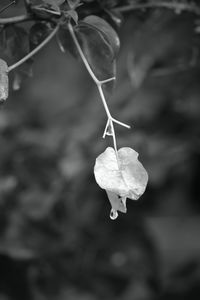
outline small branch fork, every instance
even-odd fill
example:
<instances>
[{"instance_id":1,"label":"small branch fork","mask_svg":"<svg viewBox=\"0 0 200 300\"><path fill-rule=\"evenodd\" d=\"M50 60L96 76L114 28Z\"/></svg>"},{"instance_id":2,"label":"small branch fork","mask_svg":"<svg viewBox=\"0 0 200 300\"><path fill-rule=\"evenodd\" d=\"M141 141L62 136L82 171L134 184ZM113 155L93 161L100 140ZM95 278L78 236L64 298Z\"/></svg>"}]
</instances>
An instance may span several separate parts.
<instances>
[{"instance_id":1,"label":"small branch fork","mask_svg":"<svg viewBox=\"0 0 200 300\"><path fill-rule=\"evenodd\" d=\"M103 136L104 139L106 135L111 135L113 139L113 143L116 154L116 157L118 157L117 147L115 131L114 127L114 123L116 123L124 127L129 128L130 128L130 126L117 120L118 119L113 118L108 107L104 94L102 87L103 85L104 84L109 82L115 80L115 77L110 78L105 80L98 80L91 68L83 52L75 34L72 26L69 22L68 25L69 31L78 51L85 66L88 72L95 83L97 87L103 104L107 117L107 121Z\"/></svg>"}]
</instances>

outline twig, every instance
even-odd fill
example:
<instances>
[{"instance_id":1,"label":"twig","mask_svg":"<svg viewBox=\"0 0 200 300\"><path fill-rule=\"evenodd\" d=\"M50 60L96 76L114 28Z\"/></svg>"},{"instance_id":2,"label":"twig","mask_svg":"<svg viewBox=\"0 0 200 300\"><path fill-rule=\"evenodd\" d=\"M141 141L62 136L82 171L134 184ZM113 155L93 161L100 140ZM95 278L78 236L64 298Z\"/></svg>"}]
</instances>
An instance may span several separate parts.
<instances>
[{"instance_id":1,"label":"twig","mask_svg":"<svg viewBox=\"0 0 200 300\"><path fill-rule=\"evenodd\" d=\"M0 18L0 25L9 24L18 23L35 20L34 15L28 13L28 14L11 17L5 18ZM43 9L43 11L50 13L54 16L56 17L60 17L61 15L61 13L53 11L54 10ZM38 18L42 20L47 20L47 18Z\"/></svg>"},{"instance_id":2,"label":"twig","mask_svg":"<svg viewBox=\"0 0 200 300\"><path fill-rule=\"evenodd\" d=\"M4 18L0 18L0 24L4 25L5 24L18 23L27 21L32 20L32 17L28 15L21 15L12 17Z\"/></svg>"},{"instance_id":3,"label":"twig","mask_svg":"<svg viewBox=\"0 0 200 300\"><path fill-rule=\"evenodd\" d=\"M28 14L11 17L5 18L0 18L0 25L16 23L24 22L29 21L31 21L35 19L34 15L28 13ZM52 10L44 9L40 9L42 12L42 10L48 13L50 13L55 17L57 18L61 16L61 13ZM40 17L38 18L37 16L37 19L44 20L48 20L50 19L43 17L45 18Z\"/></svg>"},{"instance_id":4,"label":"twig","mask_svg":"<svg viewBox=\"0 0 200 300\"><path fill-rule=\"evenodd\" d=\"M12 5L16 3L15 0L12 1L12 2L5 6L0 10L0 13L4 12L4 11Z\"/></svg>"},{"instance_id":5,"label":"twig","mask_svg":"<svg viewBox=\"0 0 200 300\"><path fill-rule=\"evenodd\" d=\"M60 24L58 23L56 27L54 29L44 41L39 44L34 50L27 54L27 55L17 62L9 67L8 68L8 72L9 72L18 67L22 64L29 59L39 51L54 37L57 32L59 28Z\"/></svg>"},{"instance_id":6,"label":"twig","mask_svg":"<svg viewBox=\"0 0 200 300\"><path fill-rule=\"evenodd\" d=\"M60 12L53 10L45 8L43 8L41 6L40 11L43 11L51 14L57 16L61 16L61 12Z\"/></svg>"},{"instance_id":7,"label":"twig","mask_svg":"<svg viewBox=\"0 0 200 300\"><path fill-rule=\"evenodd\" d=\"M112 117L106 101L102 87L103 84L109 82L116 79L115 78L115 77L110 78L102 81L97 78L91 68L83 52L75 34L72 26L69 22L68 24L68 28L74 42L83 62L88 72L93 80L97 86L103 105L107 116L107 121L103 136L104 138L107 134L107 130L110 125L111 131L112 132L108 135L112 135L113 141L113 143L117 159L118 161L118 156L116 138L114 126L114 123L116 123L127 128L130 128L130 126L119 121Z\"/></svg>"},{"instance_id":8,"label":"twig","mask_svg":"<svg viewBox=\"0 0 200 300\"><path fill-rule=\"evenodd\" d=\"M151 1L147 3L136 4L132 4L120 7L117 7L113 9L114 11L119 12L126 12L136 10L138 10L150 8L163 8L172 9L178 12L180 12L184 10L187 11L191 12L195 14L200 15L200 7L198 6L194 3L188 3L174 2L176 1L171 2L163 1L164 2L158 1Z\"/></svg>"}]
</instances>

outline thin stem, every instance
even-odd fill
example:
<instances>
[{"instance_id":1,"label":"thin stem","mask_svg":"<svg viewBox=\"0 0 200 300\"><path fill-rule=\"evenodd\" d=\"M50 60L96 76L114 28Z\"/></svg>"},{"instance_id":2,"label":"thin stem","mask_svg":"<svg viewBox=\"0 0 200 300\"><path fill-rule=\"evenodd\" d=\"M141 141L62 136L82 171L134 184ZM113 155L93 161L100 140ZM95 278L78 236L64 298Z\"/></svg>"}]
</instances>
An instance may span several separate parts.
<instances>
[{"instance_id":1,"label":"thin stem","mask_svg":"<svg viewBox=\"0 0 200 300\"><path fill-rule=\"evenodd\" d=\"M104 139L106 136L107 135L112 136L113 140L113 144L117 160L118 166L120 169L120 163L118 157L117 145L115 131L114 127L113 120L108 118L104 132L103 137ZM109 133L108 131L108 127L110 126L110 130L111 129Z\"/></svg>"},{"instance_id":2,"label":"thin stem","mask_svg":"<svg viewBox=\"0 0 200 300\"><path fill-rule=\"evenodd\" d=\"M114 121L110 120L111 131L112 131L113 144L116 155L117 160L118 164L119 167L119 163L118 154L117 145L115 131L114 127L113 122Z\"/></svg>"},{"instance_id":3,"label":"thin stem","mask_svg":"<svg viewBox=\"0 0 200 300\"><path fill-rule=\"evenodd\" d=\"M75 34L73 28L71 24L69 23L68 25L69 31L75 44L78 51L85 66L88 72L97 86L106 112L108 119L112 119L113 120L117 123L125 127L130 128L129 126L112 118L102 89L102 85L113 80L115 80L115 77L110 78L105 80L100 81L95 75L88 62L83 52Z\"/></svg>"},{"instance_id":4,"label":"thin stem","mask_svg":"<svg viewBox=\"0 0 200 300\"><path fill-rule=\"evenodd\" d=\"M131 128L131 126L117 120L118 119L112 118L112 120L113 122L118 124L129 129Z\"/></svg>"},{"instance_id":5,"label":"thin stem","mask_svg":"<svg viewBox=\"0 0 200 300\"><path fill-rule=\"evenodd\" d=\"M108 136L107 130L110 125L111 129L111 133L108 135L112 135L113 140L113 144L116 155L117 160L119 166L118 154L117 149L116 134L115 136L114 122L120 124L120 125L129 128L131 127L117 120L112 117L107 104L102 87L102 85L113 80L115 80L115 77L100 81L95 75L88 62L84 54L76 36L73 29L72 25L69 23L68 24L69 31L77 49L86 68L91 77L96 84L102 101L107 117L107 121L103 136L104 138L107 134Z\"/></svg>"},{"instance_id":6,"label":"thin stem","mask_svg":"<svg viewBox=\"0 0 200 300\"><path fill-rule=\"evenodd\" d=\"M69 22L68 25L69 31L75 44L78 51L84 64L86 68L93 80L96 84L99 84L99 82L95 75L94 74L84 54L77 39L72 26Z\"/></svg>"},{"instance_id":7,"label":"thin stem","mask_svg":"<svg viewBox=\"0 0 200 300\"><path fill-rule=\"evenodd\" d=\"M18 23L28 21L32 19L31 16L27 15L20 15L18 16L11 17L5 18L0 18L0 24L7 24Z\"/></svg>"},{"instance_id":8,"label":"thin stem","mask_svg":"<svg viewBox=\"0 0 200 300\"><path fill-rule=\"evenodd\" d=\"M116 79L116 77L111 77L111 78L104 80L100 81L101 84L104 84L112 81Z\"/></svg>"},{"instance_id":9,"label":"thin stem","mask_svg":"<svg viewBox=\"0 0 200 300\"><path fill-rule=\"evenodd\" d=\"M103 135L103 139L104 138L107 136L105 135L109 135L107 131L110 124L110 120L108 118L107 121Z\"/></svg>"},{"instance_id":10,"label":"thin stem","mask_svg":"<svg viewBox=\"0 0 200 300\"><path fill-rule=\"evenodd\" d=\"M0 13L4 12L4 11L12 5L15 4L15 0L12 1L12 2L5 6L0 10Z\"/></svg>"},{"instance_id":11,"label":"thin stem","mask_svg":"<svg viewBox=\"0 0 200 300\"><path fill-rule=\"evenodd\" d=\"M150 1L149 3L132 4L120 7L117 7L112 10L114 10L118 12L127 12L133 10L143 9L150 8L156 8L154 7L161 8L165 8L172 9L176 11L180 12L184 10L195 13L195 14L200 15L200 8L196 5L193 3L187 3L173 2L169 2L165 1L165 2L158 1L152 2L154 1Z\"/></svg>"},{"instance_id":12,"label":"thin stem","mask_svg":"<svg viewBox=\"0 0 200 300\"><path fill-rule=\"evenodd\" d=\"M61 16L61 13L56 11L44 8L40 8L40 11L44 11L45 12L53 14L51 15Z\"/></svg>"},{"instance_id":13,"label":"thin stem","mask_svg":"<svg viewBox=\"0 0 200 300\"><path fill-rule=\"evenodd\" d=\"M97 86L100 94L103 105L107 115L108 119L112 119L112 117L109 110L105 97L103 92L102 87L99 83Z\"/></svg>"},{"instance_id":14,"label":"thin stem","mask_svg":"<svg viewBox=\"0 0 200 300\"><path fill-rule=\"evenodd\" d=\"M59 28L60 24L58 23L56 27L54 29L45 40L34 49L34 50L27 54L27 55L17 62L9 67L8 66L8 70L9 72L18 67L22 64L29 59L39 51L54 37L57 32Z\"/></svg>"},{"instance_id":15,"label":"thin stem","mask_svg":"<svg viewBox=\"0 0 200 300\"><path fill-rule=\"evenodd\" d=\"M26 13L28 14L11 17L5 18L0 18L0 25L8 24L19 23L23 22L30 21L34 20L34 16L30 13L31 14ZM54 10L43 9L43 11L50 13L56 17L62 16L61 15L61 13L53 11ZM39 18L40 19L48 20L46 19L48 18L41 18L43 17Z\"/></svg>"}]
</instances>

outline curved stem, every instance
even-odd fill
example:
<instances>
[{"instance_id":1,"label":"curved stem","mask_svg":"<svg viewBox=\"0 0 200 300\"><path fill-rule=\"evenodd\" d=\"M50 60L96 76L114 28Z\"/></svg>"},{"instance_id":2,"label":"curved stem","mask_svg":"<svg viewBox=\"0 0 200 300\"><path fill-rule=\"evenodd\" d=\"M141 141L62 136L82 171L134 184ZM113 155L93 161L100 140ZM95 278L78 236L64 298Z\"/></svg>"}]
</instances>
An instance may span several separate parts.
<instances>
[{"instance_id":1,"label":"curved stem","mask_svg":"<svg viewBox=\"0 0 200 300\"><path fill-rule=\"evenodd\" d=\"M95 83L98 84L99 81L98 80L94 74L85 56L77 39L72 26L69 22L68 25L69 31L75 44L78 51L85 66L90 75Z\"/></svg>"},{"instance_id":2,"label":"curved stem","mask_svg":"<svg viewBox=\"0 0 200 300\"><path fill-rule=\"evenodd\" d=\"M0 12L1 14L3 12L12 5L15 4L15 0L14 0L8 4L1 9Z\"/></svg>"},{"instance_id":3,"label":"curved stem","mask_svg":"<svg viewBox=\"0 0 200 300\"><path fill-rule=\"evenodd\" d=\"M115 131L113 122L114 123L118 123L118 124L127 128L130 128L130 126L119 121L113 118L109 110L104 94L102 87L102 85L113 80L115 80L115 77L109 78L105 80L100 80L96 77L87 60L84 54L76 36L73 29L72 25L69 22L68 25L69 31L77 49L86 68L91 77L97 86L103 105L108 119L107 122L105 130L103 136L104 138L107 134L108 136L107 130L110 125L111 131L112 132L108 135L112 135L113 141L113 143L117 159L118 160L117 144L116 139Z\"/></svg>"},{"instance_id":4,"label":"curved stem","mask_svg":"<svg viewBox=\"0 0 200 300\"><path fill-rule=\"evenodd\" d=\"M39 51L54 37L58 30L60 25L58 23L57 25L54 29L45 40L34 49L34 50L27 54L27 55L17 62L9 67L8 68L8 72L9 72L18 67L22 64L29 59Z\"/></svg>"},{"instance_id":5,"label":"curved stem","mask_svg":"<svg viewBox=\"0 0 200 300\"><path fill-rule=\"evenodd\" d=\"M102 85L100 84L98 84L97 87L99 91L100 96L105 110L106 112L106 116L107 114L108 119L112 119L112 117L109 110L104 94L102 89Z\"/></svg>"},{"instance_id":6,"label":"curved stem","mask_svg":"<svg viewBox=\"0 0 200 300\"><path fill-rule=\"evenodd\" d=\"M0 24L4 25L5 24L19 23L21 22L28 21L32 19L31 16L27 15L20 15L18 16L11 17L5 18L0 18Z\"/></svg>"},{"instance_id":7,"label":"curved stem","mask_svg":"<svg viewBox=\"0 0 200 300\"><path fill-rule=\"evenodd\" d=\"M119 167L119 161L118 156L117 145L115 131L114 125L112 120L110 120L111 131L112 131L113 144L116 155L117 160L118 164Z\"/></svg>"}]
</instances>

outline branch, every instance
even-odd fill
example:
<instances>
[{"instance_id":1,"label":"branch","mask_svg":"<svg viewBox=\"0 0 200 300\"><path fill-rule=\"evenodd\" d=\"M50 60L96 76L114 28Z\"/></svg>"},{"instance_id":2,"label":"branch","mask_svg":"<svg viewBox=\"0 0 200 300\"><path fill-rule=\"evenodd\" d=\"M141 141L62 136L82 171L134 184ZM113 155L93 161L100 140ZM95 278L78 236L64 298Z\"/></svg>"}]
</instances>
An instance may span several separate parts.
<instances>
[{"instance_id":1,"label":"branch","mask_svg":"<svg viewBox=\"0 0 200 300\"><path fill-rule=\"evenodd\" d=\"M115 80L115 77L100 81L95 75L90 66L83 52L75 34L72 26L69 22L68 25L69 31L77 49L86 68L91 77L97 86L103 105L106 112L107 118L108 118L105 130L103 136L104 137L107 135L112 135L113 139L113 143L116 155L117 158L118 156L117 147L115 131L113 122L114 123L116 123L127 128L130 128L130 126L119 121L112 117L112 116L109 110L104 94L102 87L103 84L110 81ZM110 133L107 133L108 127L110 127L111 131Z\"/></svg>"},{"instance_id":2,"label":"branch","mask_svg":"<svg viewBox=\"0 0 200 300\"><path fill-rule=\"evenodd\" d=\"M12 5L15 4L15 0L14 0L8 4L1 9L0 12L1 14L3 12Z\"/></svg>"},{"instance_id":3,"label":"branch","mask_svg":"<svg viewBox=\"0 0 200 300\"><path fill-rule=\"evenodd\" d=\"M59 28L60 24L58 23L56 27L54 29L45 40L34 49L34 50L27 54L27 55L17 62L9 67L8 68L8 72L12 71L13 70L18 67L29 59L38 52L53 38L57 32Z\"/></svg>"},{"instance_id":4,"label":"branch","mask_svg":"<svg viewBox=\"0 0 200 300\"><path fill-rule=\"evenodd\" d=\"M12 17L4 18L0 18L0 24L5 25L3 24L7 24L18 23L32 20L32 17L29 15L21 15Z\"/></svg>"},{"instance_id":5,"label":"branch","mask_svg":"<svg viewBox=\"0 0 200 300\"><path fill-rule=\"evenodd\" d=\"M158 1L149 1L151 2L140 4L132 4L120 7L117 7L113 9L114 11L119 12L129 12L129 11L145 9L150 8L165 8L174 10L179 13L179 12L184 11L188 11L198 15L200 15L200 7L198 6L194 3L177 2L173 1L174 2L162 1L164 2Z\"/></svg>"},{"instance_id":6,"label":"branch","mask_svg":"<svg viewBox=\"0 0 200 300\"><path fill-rule=\"evenodd\" d=\"M28 14L11 17L5 18L0 18L0 25L4 25L8 24L17 23L23 22L30 21L37 19L42 20L50 20L50 17L49 19L44 17L45 18L39 17L34 17L34 15L27 13ZM59 17L62 15L58 12L56 12L52 10L44 9L40 9L46 12L50 13L54 16ZM53 21L51 18L51 22Z\"/></svg>"}]
</instances>

